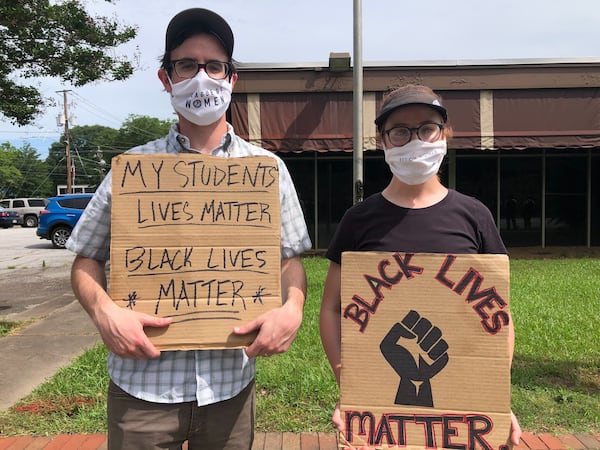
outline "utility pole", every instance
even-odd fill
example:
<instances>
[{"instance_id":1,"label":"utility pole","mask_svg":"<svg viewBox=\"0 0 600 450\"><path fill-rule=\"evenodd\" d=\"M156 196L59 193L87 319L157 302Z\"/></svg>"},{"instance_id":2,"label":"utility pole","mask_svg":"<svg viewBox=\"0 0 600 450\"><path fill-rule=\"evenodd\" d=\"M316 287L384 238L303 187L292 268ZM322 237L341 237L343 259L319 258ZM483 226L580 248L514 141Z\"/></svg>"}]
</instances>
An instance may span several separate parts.
<instances>
[{"instance_id":1,"label":"utility pole","mask_svg":"<svg viewBox=\"0 0 600 450\"><path fill-rule=\"evenodd\" d=\"M69 127L68 105L67 96L67 92L70 92L70 90L56 91L63 93L64 113L64 130L65 146L66 168L66 193L71 195L72 191L72 167L70 146Z\"/></svg>"}]
</instances>

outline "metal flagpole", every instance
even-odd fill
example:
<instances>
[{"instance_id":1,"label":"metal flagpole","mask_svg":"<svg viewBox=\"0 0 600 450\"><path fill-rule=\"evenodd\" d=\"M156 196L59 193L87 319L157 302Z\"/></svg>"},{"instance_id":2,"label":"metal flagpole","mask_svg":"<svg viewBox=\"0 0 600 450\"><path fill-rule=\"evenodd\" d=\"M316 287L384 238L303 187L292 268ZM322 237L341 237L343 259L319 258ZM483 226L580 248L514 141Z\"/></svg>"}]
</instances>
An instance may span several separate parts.
<instances>
[{"instance_id":1,"label":"metal flagpole","mask_svg":"<svg viewBox=\"0 0 600 450\"><path fill-rule=\"evenodd\" d=\"M353 10L354 16L353 25L353 84L353 179L354 181L353 198L354 204L363 200L363 76L362 53L362 11L361 0L354 0Z\"/></svg>"}]
</instances>

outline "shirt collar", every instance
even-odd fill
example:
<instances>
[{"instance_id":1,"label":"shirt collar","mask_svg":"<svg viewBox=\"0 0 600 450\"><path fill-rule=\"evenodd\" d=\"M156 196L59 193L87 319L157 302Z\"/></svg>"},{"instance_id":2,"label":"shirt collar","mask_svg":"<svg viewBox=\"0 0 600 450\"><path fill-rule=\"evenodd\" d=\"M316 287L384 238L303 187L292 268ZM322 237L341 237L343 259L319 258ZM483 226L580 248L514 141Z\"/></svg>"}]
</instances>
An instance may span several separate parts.
<instances>
[{"instance_id":1,"label":"shirt collar","mask_svg":"<svg viewBox=\"0 0 600 450\"><path fill-rule=\"evenodd\" d=\"M231 156L232 144L234 133L232 125L227 122L227 131L221 139L219 146L212 150L209 154L216 156ZM190 147L190 141L188 137L179 132L177 122L171 126L170 133L179 145L177 147L177 151L181 153L199 153Z\"/></svg>"}]
</instances>

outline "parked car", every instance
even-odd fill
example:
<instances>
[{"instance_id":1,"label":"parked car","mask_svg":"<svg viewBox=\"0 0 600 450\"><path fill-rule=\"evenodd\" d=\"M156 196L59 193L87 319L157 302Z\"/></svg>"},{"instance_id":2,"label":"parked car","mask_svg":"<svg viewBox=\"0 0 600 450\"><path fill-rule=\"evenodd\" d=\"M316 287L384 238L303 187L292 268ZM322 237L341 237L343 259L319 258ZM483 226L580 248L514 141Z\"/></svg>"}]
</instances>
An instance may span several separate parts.
<instances>
[{"instance_id":1,"label":"parked car","mask_svg":"<svg viewBox=\"0 0 600 450\"><path fill-rule=\"evenodd\" d=\"M38 224L39 213L45 208L48 203L48 199L42 198L15 198L13 199L4 199L0 200L0 206L1 206L9 210L17 212L22 218L20 225L24 227L36 227Z\"/></svg>"},{"instance_id":2,"label":"parked car","mask_svg":"<svg viewBox=\"0 0 600 450\"><path fill-rule=\"evenodd\" d=\"M41 211L40 218L36 234L42 239L49 239L55 248L65 248L65 245L73 229L93 195L94 194L71 194L55 197L48 198L49 202L45 209Z\"/></svg>"},{"instance_id":3,"label":"parked car","mask_svg":"<svg viewBox=\"0 0 600 450\"><path fill-rule=\"evenodd\" d=\"M5 228L9 228L22 223L22 217L16 212L8 210L0 206L0 227Z\"/></svg>"}]
</instances>

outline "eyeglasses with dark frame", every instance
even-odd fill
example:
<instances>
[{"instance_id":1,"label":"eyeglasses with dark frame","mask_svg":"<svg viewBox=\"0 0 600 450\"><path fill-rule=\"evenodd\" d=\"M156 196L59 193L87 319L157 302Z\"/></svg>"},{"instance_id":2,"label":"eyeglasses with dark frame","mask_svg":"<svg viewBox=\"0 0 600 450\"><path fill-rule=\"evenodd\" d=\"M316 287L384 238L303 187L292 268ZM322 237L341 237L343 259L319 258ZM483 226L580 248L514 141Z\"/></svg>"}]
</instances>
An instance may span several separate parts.
<instances>
[{"instance_id":1,"label":"eyeglasses with dark frame","mask_svg":"<svg viewBox=\"0 0 600 450\"><path fill-rule=\"evenodd\" d=\"M435 122L426 122L417 127L412 128L410 127L394 127L384 131L392 145L398 147L405 146L411 139L414 132L420 140L426 142L435 142L441 138L444 124Z\"/></svg>"},{"instance_id":2,"label":"eyeglasses with dark frame","mask_svg":"<svg viewBox=\"0 0 600 450\"><path fill-rule=\"evenodd\" d=\"M232 72L231 64L228 62L213 60L202 63L198 63L195 59L185 58L183 59L175 60L171 62L171 66L179 78L189 79L194 77L202 69L204 69L207 75L211 78L217 80L226 79Z\"/></svg>"}]
</instances>

